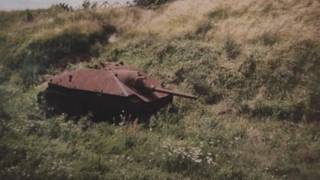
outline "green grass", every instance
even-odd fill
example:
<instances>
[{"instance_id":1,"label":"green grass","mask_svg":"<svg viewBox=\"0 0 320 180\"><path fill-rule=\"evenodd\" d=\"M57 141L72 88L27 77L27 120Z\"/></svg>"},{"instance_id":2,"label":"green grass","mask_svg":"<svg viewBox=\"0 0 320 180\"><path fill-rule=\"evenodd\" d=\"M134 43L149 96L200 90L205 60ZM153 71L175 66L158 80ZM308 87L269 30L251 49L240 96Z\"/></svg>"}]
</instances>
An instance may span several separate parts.
<instances>
[{"instance_id":1,"label":"green grass","mask_svg":"<svg viewBox=\"0 0 320 180\"><path fill-rule=\"evenodd\" d=\"M211 21L223 21L227 19L228 9L212 11L207 18L209 23L201 24L199 31L168 39L149 33L133 34L124 28L117 27L103 17L114 17L89 10L70 12L50 9L41 11L3 13L0 17L0 36L0 166L0 179L318 179L320 166L319 100L320 78L319 69L320 45L318 40L287 41L274 34L264 34L257 39L246 42L239 42L231 36L210 40L206 39L206 33L215 28ZM176 98L171 106L163 109L151 118L149 123L131 122L124 124L112 124L107 122L93 123L88 116L75 121L63 115L47 118L37 102L37 95L42 89L44 75L58 73L67 68L73 68L78 65L89 66L105 60L120 61L138 67L163 80L168 84L176 85L181 91L191 92L200 97L195 101ZM120 39L113 43L108 43L108 36L117 30ZM78 21L93 22L92 27L83 32L86 26L72 21L76 17ZM30 22L25 22L25 16L31 13L34 19ZM40 21L52 18L47 24ZM57 34L53 29L59 29ZM17 28L22 23L22 28Z\"/></svg>"}]
</instances>

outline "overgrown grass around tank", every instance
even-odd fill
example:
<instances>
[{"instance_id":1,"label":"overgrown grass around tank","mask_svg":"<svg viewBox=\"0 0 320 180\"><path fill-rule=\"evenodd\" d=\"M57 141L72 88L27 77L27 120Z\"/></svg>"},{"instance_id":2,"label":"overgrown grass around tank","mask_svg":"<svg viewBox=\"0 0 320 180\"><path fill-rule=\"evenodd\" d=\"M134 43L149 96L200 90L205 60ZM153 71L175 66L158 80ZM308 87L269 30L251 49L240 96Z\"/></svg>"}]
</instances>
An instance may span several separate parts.
<instances>
[{"instance_id":1,"label":"overgrown grass around tank","mask_svg":"<svg viewBox=\"0 0 320 180\"><path fill-rule=\"evenodd\" d=\"M156 10L146 10L133 7L129 8L91 9L70 12L54 9L35 11L2 13L0 19L0 78L0 179L7 179L319 179L320 145L319 135L320 86L319 61L320 55L319 39L314 32L319 3L313 0L301 1L297 0L264 2L248 0L242 1L218 1L204 0L200 3L193 0L185 0L173 2ZM70 68L90 66L107 60L120 61L142 69L181 91L193 93L200 98L195 101L175 98L172 105L163 109L151 118L149 124L138 121L112 124L107 122L92 123L90 114L77 121L63 115L47 118L41 110L37 102L37 94L45 87L37 80L45 79L45 75L58 73ZM111 28L106 28L110 23L117 31L111 42L107 41ZM26 16L31 13L33 17L32 21L26 21Z\"/></svg>"}]
</instances>

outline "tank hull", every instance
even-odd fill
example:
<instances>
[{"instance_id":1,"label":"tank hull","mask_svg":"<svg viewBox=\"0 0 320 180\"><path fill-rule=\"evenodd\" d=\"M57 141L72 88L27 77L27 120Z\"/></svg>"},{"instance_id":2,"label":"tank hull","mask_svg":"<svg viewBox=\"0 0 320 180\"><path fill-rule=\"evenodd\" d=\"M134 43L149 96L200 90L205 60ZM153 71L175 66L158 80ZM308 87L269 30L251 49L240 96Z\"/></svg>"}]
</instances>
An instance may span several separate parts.
<instances>
[{"instance_id":1,"label":"tank hull","mask_svg":"<svg viewBox=\"0 0 320 180\"><path fill-rule=\"evenodd\" d=\"M89 114L93 115L95 120L113 120L121 118L129 118L126 116L130 116L131 118L140 117L145 117L149 116L168 104L172 102L174 96L169 95L151 102L143 102L138 98L134 96L129 97L117 96L93 92L84 91L72 89L54 85L50 84L47 89L47 90L42 93L42 98L46 103L49 107L47 107L47 111L49 114L66 113L67 115L79 117L85 115Z\"/></svg>"}]
</instances>

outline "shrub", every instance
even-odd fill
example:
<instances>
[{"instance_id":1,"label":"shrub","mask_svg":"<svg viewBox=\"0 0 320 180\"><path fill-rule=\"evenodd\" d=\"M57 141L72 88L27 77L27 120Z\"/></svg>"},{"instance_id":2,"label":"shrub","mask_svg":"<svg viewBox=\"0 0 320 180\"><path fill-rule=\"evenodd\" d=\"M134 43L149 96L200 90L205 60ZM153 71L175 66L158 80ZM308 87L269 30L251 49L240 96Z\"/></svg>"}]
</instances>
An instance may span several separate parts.
<instances>
[{"instance_id":1,"label":"shrub","mask_svg":"<svg viewBox=\"0 0 320 180\"><path fill-rule=\"evenodd\" d=\"M255 72L257 67L257 63L254 56L252 55L251 54L245 62L243 62L243 63L240 67L239 71L246 77L248 77L252 76Z\"/></svg>"},{"instance_id":2,"label":"shrub","mask_svg":"<svg viewBox=\"0 0 320 180\"><path fill-rule=\"evenodd\" d=\"M89 9L91 6L91 2L88 0L84 0L82 3L82 8L85 9Z\"/></svg>"},{"instance_id":3,"label":"shrub","mask_svg":"<svg viewBox=\"0 0 320 180\"><path fill-rule=\"evenodd\" d=\"M226 54L227 58L230 59L236 59L240 54L241 53L240 46L237 42L230 37L227 37L224 43L224 47Z\"/></svg>"},{"instance_id":4,"label":"shrub","mask_svg":"<svg viewBox=\"0 0 320 180\"><path fill-rule=\"evenodd\" d=\"M171 0L133 0L134 4L138 6L145 7L158 6L166 3L170 1L173 1Z\"/></svg>"},{"instance_id":5,"label":"shrub","mask_svg":"<svg viewBox=\"0 0 320 180\"><path fill-rule=\"evenodd\" d=\"M25 19L26 22L32 22L34 19L34 17L31 11L30 10L26 10L26 14Z\"/></svg>"}]
</instances>

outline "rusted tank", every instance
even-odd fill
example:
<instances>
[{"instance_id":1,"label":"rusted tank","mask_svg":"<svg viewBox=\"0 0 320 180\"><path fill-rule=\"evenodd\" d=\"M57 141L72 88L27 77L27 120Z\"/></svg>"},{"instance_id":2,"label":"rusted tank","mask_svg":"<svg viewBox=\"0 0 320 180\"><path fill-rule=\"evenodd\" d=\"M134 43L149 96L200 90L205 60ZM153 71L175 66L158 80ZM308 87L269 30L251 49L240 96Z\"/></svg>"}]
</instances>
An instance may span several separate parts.
<instances>
[{"instance_id":1,"label":"rusted tank","mask_svg":"<svg viewBox=\"0 0 320 180\"><path fill-rule=\"evenodd\" d=\"M92 113L96 118L101 119L112 116L113 117L123 114L136 116L143 115L149 115L172 102L173 96L177 96L192 99L196 99L196 97L192 95L173 91L165 88L162 82L153 78L152 78L145 73L134 68L123 65L123 63L106 63L94 68L78 69L79 70L70 71L54 76L49 79L47 89L43 92L41 97L45 100L49 111L55 113L66 113L73 116L86 115L84 114Z\"/></svg>"}]
</instances>

